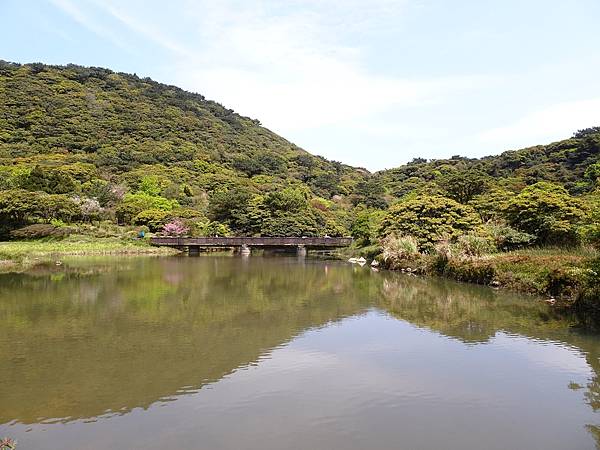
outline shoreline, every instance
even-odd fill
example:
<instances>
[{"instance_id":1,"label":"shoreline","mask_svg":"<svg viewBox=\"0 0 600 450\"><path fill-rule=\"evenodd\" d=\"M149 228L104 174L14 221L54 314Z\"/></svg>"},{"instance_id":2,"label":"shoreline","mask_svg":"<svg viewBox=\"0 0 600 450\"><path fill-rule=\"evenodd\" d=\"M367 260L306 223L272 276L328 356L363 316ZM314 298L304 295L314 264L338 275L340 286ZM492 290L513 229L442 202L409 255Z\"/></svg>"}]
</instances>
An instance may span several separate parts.
<instances>
[{"instance_id":1,"label":"shoreline","mask_svg":"<svg viewBox=\"0 0 600 450\"><path fill-rule=\"evenodd\" d=\"M589 317L592 324L600 324L600 285L598 281L600 260L597 255L583 255L575 251L567 251L556 249L532 249L470 257L443 256L422 254L390 261L378 260L382 269L429 277L439 277L465 283L480 285L530 296L545 302L557 310Z\"/></svg>"},{"instance_id":2,"label":"shoreline","mask_svg":"<svg viewBox=\"0 0 600 450\"><path fill-rule=\"evenodd\" d=\"M59 264L64 257L109 256L169 256L179 254L177 250L164 247L154 247L143 241L127 241L99 238L94 240L76 241L12 241L0 242L0 273L23 272L43 264Z\"/></svg>"}]
</instances>

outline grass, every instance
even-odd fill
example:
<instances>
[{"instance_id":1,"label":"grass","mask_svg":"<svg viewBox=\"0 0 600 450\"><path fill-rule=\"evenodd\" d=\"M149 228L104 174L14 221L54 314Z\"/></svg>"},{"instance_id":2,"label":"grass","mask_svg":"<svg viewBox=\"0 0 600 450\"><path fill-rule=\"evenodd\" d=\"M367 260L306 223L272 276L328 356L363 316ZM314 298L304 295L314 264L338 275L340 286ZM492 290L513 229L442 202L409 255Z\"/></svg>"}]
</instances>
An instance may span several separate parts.
<instances>
[{"instance_id":1,"label":"grass","mask_svg":"<svg viewBox=\"0 0 600 450\"><path fill-rule=\"evenodd\" d=\"M67 256L119 255L166 255L178 253L174 249L150 246L146 241L126 240L111 238L92 238L88 236L71 236L64 240L44 240L0 242L0 271L7 271L26 268L41 264L58 260L62 257Z\"/></svg>"}]
</instances>

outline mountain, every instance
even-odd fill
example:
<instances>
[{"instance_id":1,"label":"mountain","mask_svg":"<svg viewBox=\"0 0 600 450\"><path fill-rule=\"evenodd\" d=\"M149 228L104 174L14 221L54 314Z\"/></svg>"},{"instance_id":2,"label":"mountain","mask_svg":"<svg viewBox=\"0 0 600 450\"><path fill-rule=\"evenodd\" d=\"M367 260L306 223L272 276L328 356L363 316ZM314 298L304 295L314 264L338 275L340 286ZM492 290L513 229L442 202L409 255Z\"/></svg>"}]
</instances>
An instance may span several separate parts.
<instances>
[{"instance_id":1,"label":"mountain","mask_svg":"<svg viewBox=\"0 0 600 450\"><path fill-rule=\"evenodd\" d=\"M195 174L224 173L234 178L245 178L261 175L272 177L274 182L304 182L318 195L330 197L336 194L346 194L365 171L312 155L260 125L258 121L240 115L200 95L134 75L113 72L102 68L75 66L50 66L38 63L22 65L0 61L0 154L4 163L16 158L23 162L50 164L93 163L103 175L117 175L148 165L163 165Z\"/></svg>"},{"instance_id":2,"label":"mountain","mask_svg":"<svg viewBox=\"0 0 600 450\"><path fill-rule=\"evenodd\" d=\"M577 131L571 138L548 144L504 152L499 155L480 158L470 158L455 156L449 159L439 159L429 160L418 158L407 164L397 168L378 172L375 176L380 184L384 185L389 196L398 198L415 189L421 189L435 180L447 181L444 175L460 174L476 172L493 179L498 184L519 192L523 187L542 181L547 181L562 185L573 195L585 194L595 188L595 180L600 173L600 166L597 174L589 168L600 162L600 126Z\"/></svg>"}]
</instances>

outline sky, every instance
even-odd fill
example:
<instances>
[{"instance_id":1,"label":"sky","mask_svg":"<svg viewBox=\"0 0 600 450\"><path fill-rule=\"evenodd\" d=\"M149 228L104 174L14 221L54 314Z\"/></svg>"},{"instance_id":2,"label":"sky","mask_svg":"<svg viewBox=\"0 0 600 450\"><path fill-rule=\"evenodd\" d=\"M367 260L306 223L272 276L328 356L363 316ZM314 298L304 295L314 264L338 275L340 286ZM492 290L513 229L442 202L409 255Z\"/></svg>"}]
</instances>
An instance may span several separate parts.
<instances>
[{"instance_id":1,"label":"sky","mask_svg":"<svg viewBox=\"0 0 600 450\"><path fill-rule=\"evenodd\" d=\"M396 167L417 157L432 159L457 155L478 157L566 138L578 129L600 125L600 0L281 0L0 0L0 59L21 63L76 64L102 67L138 75L197 92L241 114L260 120L263 125L312 153L372 170Z\"/></svg>"}]
</instances>

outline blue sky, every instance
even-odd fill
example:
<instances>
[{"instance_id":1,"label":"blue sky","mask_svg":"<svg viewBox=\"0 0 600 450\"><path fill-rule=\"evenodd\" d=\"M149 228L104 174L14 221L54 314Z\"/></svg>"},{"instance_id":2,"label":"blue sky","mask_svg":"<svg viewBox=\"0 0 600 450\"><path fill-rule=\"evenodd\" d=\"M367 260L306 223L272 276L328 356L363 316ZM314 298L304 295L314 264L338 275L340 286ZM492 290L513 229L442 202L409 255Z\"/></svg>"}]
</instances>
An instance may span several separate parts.
<instances>
[{"instance_id":1,"label":"blue sky","mask_svg":"<svg viewBox=\"0 0 600 450\"><path fill-rule=\"evenodd\" d=\"M252 118L311 152L373 170L395 167L416 157L439 158L455 155L482 156L568 137L574 130L600 124L600 0L288 0L202 1L180 0L0 0L0 59L18 62L72 63L99 66L145 76L200 93Z\"/></svg>"}]
</instances>

